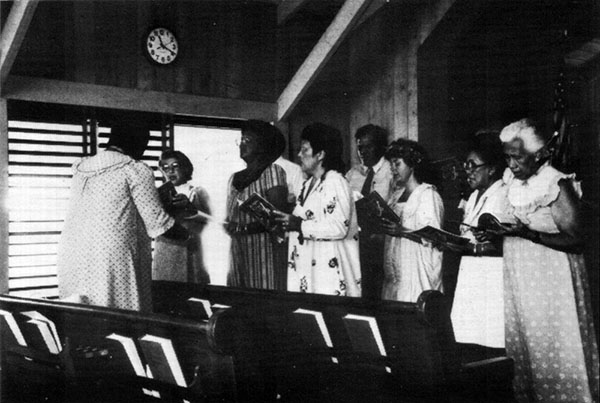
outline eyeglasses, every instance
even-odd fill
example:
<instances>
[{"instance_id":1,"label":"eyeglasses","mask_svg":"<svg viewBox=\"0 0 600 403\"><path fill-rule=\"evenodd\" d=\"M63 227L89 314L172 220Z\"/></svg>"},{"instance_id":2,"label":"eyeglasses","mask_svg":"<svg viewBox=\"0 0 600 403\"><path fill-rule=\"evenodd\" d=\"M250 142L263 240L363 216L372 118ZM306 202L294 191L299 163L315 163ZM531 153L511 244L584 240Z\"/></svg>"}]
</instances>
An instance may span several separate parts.
<instances>
[{"instance_id":1,"label":"eyeglasses","mask_svg":"<svg viewBox=\"0 0 600 403\"><path fill-rule=\"evenodd\" d=\"M464 163L463 164L463 168L467 171L474 171L479 168L489 164L484 163L480 164L476 164L473 160L469 160Z\"/></svg>"},{"instance_id":2,"label":"eyeglasses","mask_svg":"<svg viewBox=\"0 0 600 403\"><path fill-rule=\"evenodd\" d=\"M180 164L176 162L169 165L167 164L161 164L160 167L162 170L166 172L166 171L173 170L173 171L181 168Z\"/></svg>"},{"instance_id":3,"label":"eyeglasses","mask_svg":"<svg viewBox=\"0 0 600 403\"><path fill-rule=\"evenodd\" d=\"M253 138L249 136L241 136L241 138L237 140L236 141L236 145L247 144L252 142L253 140Z\"/></svg>"}]
</instances>

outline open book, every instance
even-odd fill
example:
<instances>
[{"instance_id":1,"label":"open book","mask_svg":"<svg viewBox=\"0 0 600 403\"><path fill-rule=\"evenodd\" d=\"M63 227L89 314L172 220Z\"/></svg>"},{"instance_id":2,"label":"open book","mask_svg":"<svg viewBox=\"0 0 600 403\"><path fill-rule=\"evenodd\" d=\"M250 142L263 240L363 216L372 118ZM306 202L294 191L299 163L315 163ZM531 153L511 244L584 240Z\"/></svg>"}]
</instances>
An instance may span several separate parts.
<instances>
[{"instance_id":1,"label":"open book","mask_svg":"<svg viewBox=\"0 0 600 403\"><path fill-rule=\"evenodd\" d=\"M375 191L355 202L357 214L358 223L362 231L365 231L371 233L383 233L381 226L382 219L385 218L390 221L399 223L400 219L378 192Z\"/></svg>"},{"instance_id":2,"label":"open book","mask_svg":"<svg viewBox=\"0 0 600 403\"><path fill-rule=\"evenodd\" d=\"M418 242L422 240L435 244L448 245L461 248L469 244L470 240L468 239L444 230L430 226L427 226L420 229L411 231L405 231L402 236Z\"/></svg>"},{"instance_id":3,"label":"open book","mask_svg":"<svg viewBox=\"0 0 600 403\"><path fill-rule=\"evenodd\" d=\"M494 214L487 212L480 215L477 228L482 230L499 231L503 230L505 226L509 226L516 223L516 219L513 215L503 214Z\"/></svg>"},{"instance_id":4,"label":"open book","mask_svg":"<svg viewBox=\"0 0 600 403\"><path fill-rule=\"evenodd\" d=\"M266 199L257 193L254 193L239 205L240 210L251 215L263 224L268 229L274 218L274 212L278 209ZM269 231L277 243L283 243L285 240L285 235L279 226L278 226Z\"/></svg>"},{"instance_id":5,"label":"open book","mask_svg":"<svg viewBox=\"0 0 600 403\"><path fill-rule=\"evenodd\" d=\"M170 339L147 334L139 339L140 345L154 378L172 384L183 387L188 387L179 361L172 342Z\"/></svg>"},{"instance_id":6,"label":"open book","mask_svg":"<svg viewBox=\"0 0 600 403\"><path fill-rule=\"evenodd\" d=\"M192 310L195 317L196 313L200 319L209 319L213 314L212 306L209 300L191 297L186 300L188 305Z\"/></svg>"}]
</instances>

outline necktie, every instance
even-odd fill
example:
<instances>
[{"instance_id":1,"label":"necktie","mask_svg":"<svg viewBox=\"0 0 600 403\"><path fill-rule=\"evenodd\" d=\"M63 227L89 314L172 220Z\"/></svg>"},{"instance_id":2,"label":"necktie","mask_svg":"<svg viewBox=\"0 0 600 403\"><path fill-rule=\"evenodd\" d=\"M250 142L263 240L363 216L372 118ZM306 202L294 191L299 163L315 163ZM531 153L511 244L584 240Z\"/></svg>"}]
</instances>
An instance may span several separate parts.
<instances>
[{"instance_id":1,"label":"necktie","mask_svg":"<svg viewBox=\"0 0 600 403\"><path fill-rule=\"evenodd\" d=\"M372 167L369 167L367 173L366 179L363 185L361 192L364 195L362 196L366 196L370 193L374 175L374 171Z\"/></svg>"}]
</instances>

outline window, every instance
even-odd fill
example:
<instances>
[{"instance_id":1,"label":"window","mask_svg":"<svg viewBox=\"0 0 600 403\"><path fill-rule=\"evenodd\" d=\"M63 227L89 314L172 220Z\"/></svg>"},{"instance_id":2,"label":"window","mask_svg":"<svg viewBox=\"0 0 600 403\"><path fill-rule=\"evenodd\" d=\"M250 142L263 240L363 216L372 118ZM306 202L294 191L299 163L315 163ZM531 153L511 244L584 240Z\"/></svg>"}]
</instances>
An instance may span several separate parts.
<instances>
[{"instance_id":1,"label":"window","mask_svg":"<svg viewBox=\"0 0 600 403\"><path fill-rule=\"evenodd\" d=\"M202 242L204 263L209 273L212 284L225 285L229 262L229 247L230 239L223 229L223 225L226 215L227 185L229 179L233 173L245 168L245 164L239 157L239 149L235 142L241 137L241 129L233 128L216 127L193 125L176 125L174 127L174 149L183 152L190 160L195 168L191 182L194 186L200 186L207 191L212 214L215 219L207 224L202 233Z\"/></svg>"},{"instance_id":2,"label":"window","mask_svg":"<svg viewBox=\"0 0 600 403\"><path fill-rule=\"evenodd\" d=\"M9 293L13 295L38 298L58 298L56 261L60 236L68 206L72 173L70 168L74 162L85 155L91 155L104 148L111 127L100 125L92 118L83 119L81 124L43 122L23 120L11 120L9 115L8 130L8 175L9 175L7 204L9 219ZM157 180L161 177L157 167L161 151L170 141L168 130L154 130L143 160L154 169Z\"/></svg>"}]
</instances>

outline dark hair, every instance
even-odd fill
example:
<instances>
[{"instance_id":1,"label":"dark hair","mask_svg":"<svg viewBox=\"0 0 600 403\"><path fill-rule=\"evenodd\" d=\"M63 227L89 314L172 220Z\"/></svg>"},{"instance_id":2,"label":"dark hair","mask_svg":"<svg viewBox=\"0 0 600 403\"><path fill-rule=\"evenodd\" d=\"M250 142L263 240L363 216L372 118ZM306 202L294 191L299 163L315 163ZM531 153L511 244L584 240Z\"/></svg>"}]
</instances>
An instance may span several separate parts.
<instances>
[{"instance_id":1,"label":"dark hair","mask_svg":"<svg viewBox=\"0 0 600 403\"><path fill-rule=\"evenodd\" d=\"M500 131L493 129L482 129L476 132L474 141L469 151L476 153L482 161L495 169L492 179L495 181L501 178L507 165L504 155L503 147L499 137Z\"/></svg>"},{"instance_id":2,"label":"dark hair","mask_svg":"<svg viewBox=\"0 0 600 403\"><path fill-rule=\"evenodd\" d=\"M273 125L267 122L258 120L248 120L242 123L241 128L242 133L249 132L254 134L257 139L257 148L260 153L266 156L273 161L279 157L285 148L285 139L279 129ZM283 149L280 147L283 142Z\"/></svg>"},{"instance_id":3,"label":"dark hair","mask_svg":"<svg viewBox=\"0 0 600 403\"><path fill-rule=\"evenodd\" d=\"M140 124L131 122L120 122L115 124L111 127L111 131L107 145L107 147L110 146L118 147L124 151L124 153L136 159L140 159L145 150L149 140L150 134L149 129Z\"/></svg>"},{"instance_id":4,"label":"dark hair","mask_svg":"<svg viewBox=\"0 0 600 403\"><path fill-rule=\"evenodd\" d=\"M173 150L167 150L162 153L159 162L160 165L164 160L171 158L175 159L180 163L180 168L183 174L183 180L186 182L192 179L193 169L194 171L193 165L187 156L183 153L179 151Z\"/></svg>"},{"instance_id":5,"label":"dark hair","mask_svg":"<svg viewBox=\"0 0 600 403\"><path fill-rule=\"evenodd\" d=\"M388 131L378 125L368 124L359 128L358 128L354 136L356 140L367 136L371 136L375 144L380 151L383 156L388 143Z\"/></svg>"},{"instance_id":6,"label":"dark hair","mask_svg":"<svg viewBox=\"0 0 600 403\"><path fill-rule=\"evenodd\" d=\"M321 151L325 151L325 156L323 162L323 167L326 171L333 170L344 173L345 165L342 158L343 150L343 145L340 131L332 127L322 123L312 123L304 128L301 134L301 140L309 142L313 151L313 155Z\"/></svg>"},{"instance_id":7,"label":"dark hair","mask_svg":"<svg viewBox=\"0 0 600 403\"><path fill-rule=\"evenodd\" d=\"M412 168L416 180L420 183L426 182L431 183L433 179L433 172L425 149L415 141L404 139L399 139L392 142L388 147L385 153L385 158L389 160L396 158L404 160L405 164Z\"/></svg>"}]
</instances>

